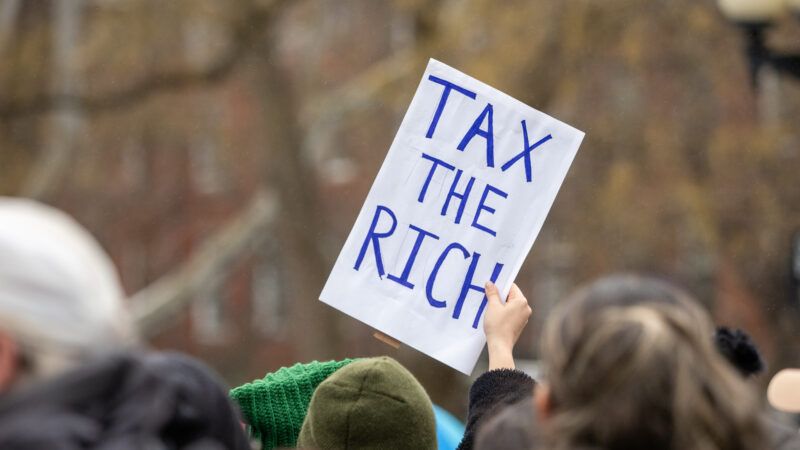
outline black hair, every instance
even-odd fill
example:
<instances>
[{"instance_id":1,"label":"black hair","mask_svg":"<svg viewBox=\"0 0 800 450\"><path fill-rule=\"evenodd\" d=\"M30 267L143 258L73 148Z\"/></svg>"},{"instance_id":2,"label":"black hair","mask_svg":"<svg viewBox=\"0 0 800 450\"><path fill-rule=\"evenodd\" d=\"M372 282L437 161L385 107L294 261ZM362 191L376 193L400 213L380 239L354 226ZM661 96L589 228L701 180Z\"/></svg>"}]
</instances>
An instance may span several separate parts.
<instances>
[{"instance_id":1,"label":"black hair","mask_svg":"<svg viewBox=\"0 0 800 450\"><path fill-rule=\"evenodd\" d=\"M757 347L749 335L741 329L737 329L733 330L725 326L721 326L716 329L714 337L716 347L720 353L742 376L746 378L757 375L763 372L766 367L763 359Z\"/></svg>"}]
</instances>

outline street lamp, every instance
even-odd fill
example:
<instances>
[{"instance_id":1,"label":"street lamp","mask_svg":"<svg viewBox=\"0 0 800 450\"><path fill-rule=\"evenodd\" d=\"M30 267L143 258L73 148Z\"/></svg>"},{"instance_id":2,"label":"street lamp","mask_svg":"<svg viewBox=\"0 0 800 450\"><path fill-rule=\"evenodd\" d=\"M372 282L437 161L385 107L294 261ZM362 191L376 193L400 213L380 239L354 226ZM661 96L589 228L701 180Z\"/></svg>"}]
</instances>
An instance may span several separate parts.
<instances>
[{"instance_id":1,"label":"street lamp","mask_svg":"<svg viewBox=\"0 0 800 450\"><path fill-rule=\"evenodd\" d=\"M765 44L765 33L767 28L788 11L792 11L800 20L800 0L718 0L718 5L723 14L730 20L740 26L746 37L745 51L749 64L749 69L752 86L755 91L758 87L758 73L765 64L780 72L800 78L800 53L788 54L772 51Z\"/></svg>"}]
</instances>

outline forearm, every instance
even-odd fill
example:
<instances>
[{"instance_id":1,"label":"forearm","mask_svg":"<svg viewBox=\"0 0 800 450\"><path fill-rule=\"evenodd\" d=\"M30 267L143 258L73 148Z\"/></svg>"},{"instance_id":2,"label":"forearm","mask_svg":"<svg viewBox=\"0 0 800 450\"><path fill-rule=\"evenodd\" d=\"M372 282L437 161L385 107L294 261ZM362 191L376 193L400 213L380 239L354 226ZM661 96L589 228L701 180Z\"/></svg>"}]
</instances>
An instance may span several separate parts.
<instances>
[{"instance_id":1,"label":"forearm","mask_svg":"<svg viewBox=\"0 0 800 450\"><path fill-rule=\"evenodd\" d=\"M507 300L503 303L500 298L498 288L491 282L487 282L485 286L486 297L488 301L484 323L484 330L488 346L489 358L489 370L504 369L515 369L515 364L513 358L513 349L531 314L531 309L526 299L516 284L512 284Z\"/></svg>"}]
</instances>

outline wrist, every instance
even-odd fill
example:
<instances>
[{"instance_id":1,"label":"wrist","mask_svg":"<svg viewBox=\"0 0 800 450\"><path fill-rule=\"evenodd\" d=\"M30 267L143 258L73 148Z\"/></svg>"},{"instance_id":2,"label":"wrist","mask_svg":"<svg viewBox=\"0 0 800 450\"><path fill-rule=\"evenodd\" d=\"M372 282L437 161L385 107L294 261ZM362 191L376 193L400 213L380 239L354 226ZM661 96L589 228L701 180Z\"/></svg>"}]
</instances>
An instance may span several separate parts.
<instances>
[{"instance_id":1,"label":"wrist","mask_svg":"<svg viewBox=\"0 0 800 450\"><path fill-rule=\"evenodd\" d=\"M487 345L490 353L494 352L498 353L512 353L514 345L513 341L510 339L505 339L497 337L487 338Z\"/></svg>"},{"instance_id":2,"label":"wrist","mask_svg":"<svg viewBox=\"0 0 800 450\"><path fill-rule=\"evenodd\" d=\"M503 368L514 369L515 365L513 357L513 345L508 345L507 343L497 342L488 342L489 364L489 370L501 369Z\"/></svg>"}]
</instances>

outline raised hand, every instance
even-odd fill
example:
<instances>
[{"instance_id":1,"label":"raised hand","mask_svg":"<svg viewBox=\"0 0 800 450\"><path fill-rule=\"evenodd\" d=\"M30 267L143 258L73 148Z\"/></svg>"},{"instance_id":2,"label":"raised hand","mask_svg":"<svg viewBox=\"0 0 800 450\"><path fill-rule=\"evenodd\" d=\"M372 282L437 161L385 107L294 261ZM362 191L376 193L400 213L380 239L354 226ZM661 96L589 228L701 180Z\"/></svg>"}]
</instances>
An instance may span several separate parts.
<instances>
[{"instance_id":1,"label":"raised hand","mask_svg":"<svg viewBox=\"0 0 800 450\"><path fill-rule=\"evenodd\" d=\"M484 329L487 340L489 355L489 370L504 368L515 368L513 357L513 348L527 323L532 312L527 300L516 284L513 283L505 304L501 301L497 287L491 282L486 282L485 290L488 301L486 313L484 319Z\"/></svg>"}]
</instances>

